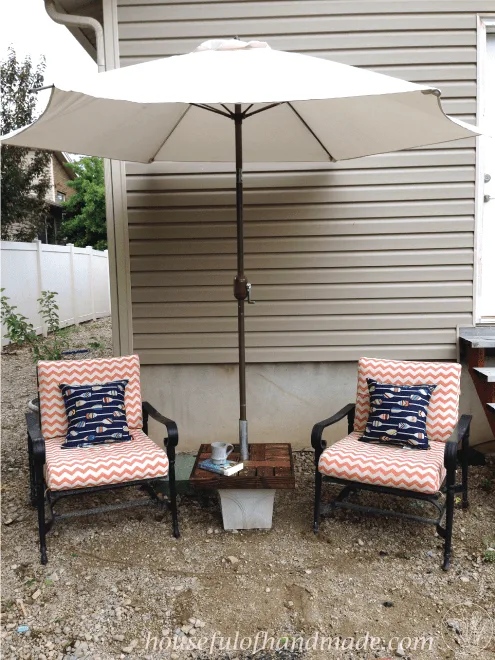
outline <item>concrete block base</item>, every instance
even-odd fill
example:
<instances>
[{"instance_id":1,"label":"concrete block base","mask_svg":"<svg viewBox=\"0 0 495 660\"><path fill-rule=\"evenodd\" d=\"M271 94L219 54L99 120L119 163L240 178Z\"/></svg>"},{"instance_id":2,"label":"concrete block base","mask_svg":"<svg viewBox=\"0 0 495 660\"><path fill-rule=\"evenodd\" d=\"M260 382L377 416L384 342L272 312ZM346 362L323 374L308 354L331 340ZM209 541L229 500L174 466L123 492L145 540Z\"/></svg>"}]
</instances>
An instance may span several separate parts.
<instances>
[{"instance_id":1,"label":"concrete block base","mask_svg":"<svg viewBox=\"0 0 495 660\"><path fill-rule=\"evenodd\" d=\"M272 527L272 520L274 500L276 491L273 489L255 489L251 490L237 489L219 489L223 520L224 529L228 530L239 529L268 529Z\"/></svg>"}]
</instances>

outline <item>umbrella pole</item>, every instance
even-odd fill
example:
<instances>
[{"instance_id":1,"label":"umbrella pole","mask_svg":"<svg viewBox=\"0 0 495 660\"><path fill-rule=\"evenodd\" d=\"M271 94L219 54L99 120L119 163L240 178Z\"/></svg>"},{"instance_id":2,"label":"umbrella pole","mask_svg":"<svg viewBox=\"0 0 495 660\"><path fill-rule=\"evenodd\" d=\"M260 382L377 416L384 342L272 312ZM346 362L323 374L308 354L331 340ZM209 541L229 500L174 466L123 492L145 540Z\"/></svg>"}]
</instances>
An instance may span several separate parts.
<instances>
[{"instance_id":1,"label":"umbrella pole","mask_svg":"<svg viewBox=\"0 0 495 660\"><path fill-rule=\"evenodd\" d=\"M244 235L243 212L243 170L242 147L242 110L240 104L235 104L235 145L236 167L236 213L237 235L237 274L234 281L234 294L238 302L238 315L239 391L240 410L239 419L239 439L241 460L249 459L248 436L248 426L246 408L246 373L245 350L245 301L248 296L248 283L244 273Z\"/></svg>"}]
</instances>

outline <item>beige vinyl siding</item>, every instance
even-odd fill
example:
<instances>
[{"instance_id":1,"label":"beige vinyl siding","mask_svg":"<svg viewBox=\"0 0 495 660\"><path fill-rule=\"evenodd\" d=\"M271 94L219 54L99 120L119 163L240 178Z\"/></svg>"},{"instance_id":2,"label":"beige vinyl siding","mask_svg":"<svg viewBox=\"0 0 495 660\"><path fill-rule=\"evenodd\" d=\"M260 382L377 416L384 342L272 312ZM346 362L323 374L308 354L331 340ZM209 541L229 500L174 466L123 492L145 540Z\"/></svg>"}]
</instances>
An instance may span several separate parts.
<instances>
[{"instance_id":1,"label":"beige vinyl siding","mask_svg":"<svg viewBox=\"0 0 495 660\"><path fill-rule=\"evenodd\" d=\"M355 360L362 355L415 359L453 359L456 355L456 325L472 323L475 144L474 139L334 164L247 164L245 177L246 267L257 305L247 307L247 355L250 362ZM209 2L202 0L168 3L157 0L118 0L120 65L191 51L202 40L219 37L266 38L272 47L308 53L442 88L445 111L474 123L476 108L476 12L495 12L495 0L340 0ZM235 265L234 166L219 164L156 163L150 166L127 165L128 210L133 310L134 347L144 364L236 362L236 305L231 292Z\"/></svg>"}]
</instances>

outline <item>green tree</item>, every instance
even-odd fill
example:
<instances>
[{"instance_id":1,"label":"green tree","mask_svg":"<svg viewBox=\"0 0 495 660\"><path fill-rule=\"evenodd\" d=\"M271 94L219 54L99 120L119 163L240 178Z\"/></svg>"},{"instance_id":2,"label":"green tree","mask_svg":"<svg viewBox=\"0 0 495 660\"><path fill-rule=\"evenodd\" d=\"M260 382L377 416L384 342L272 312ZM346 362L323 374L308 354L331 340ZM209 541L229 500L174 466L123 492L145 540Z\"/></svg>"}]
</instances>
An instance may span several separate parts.
<instances>
[{"instance_id":1,"label":"green tree","mask_svg":"<svg viewBox=\"0 0 495 660\"><path fill-rule=\"evenodd\" d=\"M96 249L103 250L107 248L104 171L102 159L97 157L83 157L79 161L66 165L77 174L75 179L68 181L66 185L74 189L75 193L64 203L64 218L61 228L61 232L66 242L70 242L79 247L90 245Z\"/></svg>"},{"instance_id":2,"label":"green tree","mask_svg":"<svg viewBox=\"0 0 495 660\"><path fill-rule=\"evenodd\" d=\"M49 210L46 198L50 184L48 169L50 158L50 152L3 145L1 149L1 209L2 219L1 238L5 240L31 241L38 235L48 215ZM43 58L35 67L29 57L19 61L13 48L9 46L6 58L0 62L0 72L2 91L0 121L0 134L4 135L29 123L36 119L36 94L30 90L43 86L45 63Z\"/></svg>"}]
</instances>

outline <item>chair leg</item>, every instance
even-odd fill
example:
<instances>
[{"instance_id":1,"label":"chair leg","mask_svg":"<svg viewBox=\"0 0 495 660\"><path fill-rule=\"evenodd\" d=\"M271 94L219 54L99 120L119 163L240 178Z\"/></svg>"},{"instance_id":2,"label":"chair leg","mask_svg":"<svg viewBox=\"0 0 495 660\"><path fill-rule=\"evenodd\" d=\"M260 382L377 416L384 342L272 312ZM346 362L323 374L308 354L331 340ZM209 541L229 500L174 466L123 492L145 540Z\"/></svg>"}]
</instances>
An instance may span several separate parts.
<instances>
[{"instance_id":1,"label":"chair leg","mask_svg":"<svg viewBox=\"0 0 495 660\"><path fill-rule=\"evenodd\" d=\"M28 440L28 456L29 478L29 496L30 502L33 507L37 507L37 492L36 487L35 468L31 440L29 432L27 436Z\"/></svg>"},{"instance_id":2,"label":"chair leg","mask_svg":"<svg viewBox=\"0 0 495 660\"><path fill-rule=\"evenodd\" d=\"M464 509L469 507L468 494L468 475L469 465L468 460L469 438L469 429L468 429L463 440L461 454L462 487L462 508Z\"/></svg>"},{"instance_id":3,"label":"chair leg","mask_svg":"<svg viewBox=\"0 0 495 660\"><path fill-rule=\"evenodd\" d=\"M178 519L176 495L175 466L175 451L169 453L169 479L170 501L170 505L172 517L173 529L173 534L175 538L180 538L180 533Z\"/></svg>"},{"instance_id":4,"label":"chair leg","mask_svg":"<svg viewBox=\"0 0 495 660\"><path fill-rule=\"evenodd\" d=\"M444 553L444 560L442 568L446 572L450 567L452 548L452 540L453 522L455 498L455 483L447 486L446 501L446 523L445 530Z\"/></svg>"},{"instance_id":5,"label":"chair leg","mask_svg":"<svg viewBox=\"0 0 495 660\"><path fill-rule=\"evenodd\" d=\"M29 486L30 490L29 495L29 499L32 507L37 507L37 492L35 476L35 470L33 461L30 457L29 462L29 473L30 471L29 480Z\"/></svg>"},{"instance_id":6,"label":"chair leg","mask_svg":"<svg viewBox=\"0 0 495 660\"><path fill-rule=\"evenodd\" d=\"M40 554L41 564L46 566L47 562L46 539L45 503L44 481L42 467L37 470L36 479L36 494L38 518L39 538Z\"/></svg>"},{"instance_id":7,"label":"chair leg","mask_svg":"<svg viewBox=\"0 0 495 660\"><path fill-rule=\"evenodd\" d=\"M468 470L469 468L467 458L463 453L462 464L461 463L462 472L462 508L469 508L468 491Z\"/></svg>"},{"instance_id":8,"label":"chair leg","mask_svg":"<svg viewBox=\"0 0 495 660\"><path fill-rule=\"evenodd\" d=\"M313 530L316 535L319 529L320 514L321 498L322 476L318 469L318 466L316 466L315 471L315 490L314 513L314 519Z\"/></svg>"}]
</instances>

